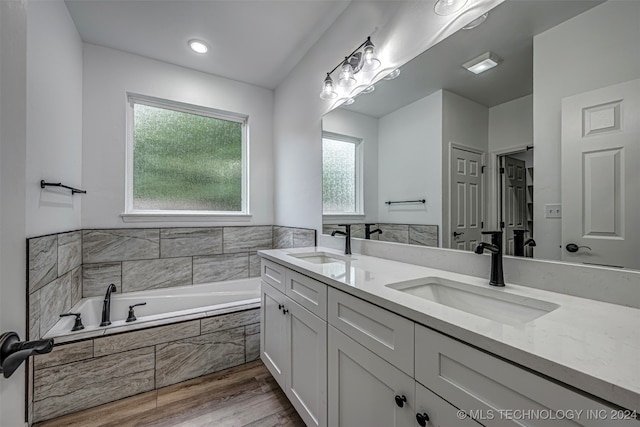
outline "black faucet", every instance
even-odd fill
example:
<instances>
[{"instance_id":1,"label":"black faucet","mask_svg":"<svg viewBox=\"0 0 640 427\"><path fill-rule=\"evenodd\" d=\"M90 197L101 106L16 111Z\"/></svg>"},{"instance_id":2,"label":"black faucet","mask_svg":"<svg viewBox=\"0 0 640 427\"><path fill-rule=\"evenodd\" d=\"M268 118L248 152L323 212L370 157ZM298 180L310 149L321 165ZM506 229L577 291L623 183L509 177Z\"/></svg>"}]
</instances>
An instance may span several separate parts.
<instances>
[{"instance_id":1,"label":"black faucet","mask_svg":"<svg viewBox=\"0 0 640 427\"><path fill-rule=\"evenodd\" d=\"M518 256L521 257L525 256L524 250L526 246L535 247L537 242L532 238L530 238L525 241L523 236L529 231L525 229L513 229L514 237L514 256Z\"/></svg>"},{"instance_id":2,"label":"black faucet","mask_svg":"<svg viewBox=\"0 0 640 427\"><path fill-rule=\"evenodd\" d=\"M364 224L365 228L365 239L370 239L372 234L376 234L377 233L382 234L382 230L379 228L374 229L376 230L371 230L371 226L376 224L366 223Z\"/></svg>"},{"instance_id":3,"label":"black faucet","mask_svg":"<svg viewBox=\"0 0 640 427\"><path fill-rule=\"evenodd\" d=\"M100 326L107 326L111 324L110 317L110 308L111 296L112 292L116 292L116 287L113 283L108 286L103 304L102 315Z\"/></svg>"},{"instance_id":4,"label":"black faucet","mask_svg":"<svg viewBox=\"0 0 640 427\"><path fill-rule=\"evenodd\" d=\"M345 237L345 254L347 255L351 255L351 225L349 224L341 224L338 226L345 227L345 231L336 230L331 233L331 236L340 235L344 235Z\"/></svg>"},{"instance_id":5,"label":"black faucet","mask_svg":"<svg viewBox=\"0 0 640 427\"><path fill-rule=\"evenodd\" d=\"M489 284L493 286L501 287L505 286L503 275L502 248L502 231L483 231L482 234L487 235L491 235L491 244L482 242L476 246L475 253L478 254L482 254L486 249L491 253L491 272Z\"/></svg>"}]
</instances>

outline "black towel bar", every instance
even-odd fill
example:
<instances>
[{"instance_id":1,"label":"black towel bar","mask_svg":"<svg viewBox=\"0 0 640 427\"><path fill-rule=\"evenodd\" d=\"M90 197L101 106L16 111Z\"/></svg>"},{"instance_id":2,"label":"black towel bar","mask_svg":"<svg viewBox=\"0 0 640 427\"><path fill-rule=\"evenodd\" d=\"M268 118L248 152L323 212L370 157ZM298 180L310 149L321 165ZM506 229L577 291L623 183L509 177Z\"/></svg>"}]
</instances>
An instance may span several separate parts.
<instances>
[{"instance_id":1,"label":"black towel bar","mask_svg":"<svg viewBox=\"0 0 640 427\"><path fill-rule=\"evenodd\" d=\"M41 188L45 188L47 186L52 186L64 188L71 190L72 194L80 193L83 194L88 193L84 190L77 189L66 185L64 185L61 183L48 183L44 181L46 180L41 180L40 183Z\"/></svg>"}]
</instances>

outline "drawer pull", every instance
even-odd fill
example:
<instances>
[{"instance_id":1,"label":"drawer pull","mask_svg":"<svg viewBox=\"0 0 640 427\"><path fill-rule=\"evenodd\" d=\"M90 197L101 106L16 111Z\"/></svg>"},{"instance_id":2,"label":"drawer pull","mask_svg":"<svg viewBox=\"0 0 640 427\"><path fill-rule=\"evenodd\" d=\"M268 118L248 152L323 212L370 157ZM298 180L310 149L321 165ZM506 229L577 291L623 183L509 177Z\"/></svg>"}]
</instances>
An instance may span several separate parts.
<instances>
[{"instance_id":1,"label":"drawer pull","mask_svg":"<svg viewBox=\"0 0 640 427\"><path fill-rule=\"evenodd\" d=\"M429 421L430 419L427 413L421 413L423 414L418 413L417 415L416 413L416 418L417 422L421 427L425 427Z\"/></svg>"},{"instance_id":2,"label":"drawer pull","mask_svg":"<svg viewBox=\"0 0 640 427\"><path fill-rule=\"evenodd\" d=\"M396 405L401 408L403 407L405 402L407 402L407 399L405 395L399 396L400 395L396 395L395 398Z\"/></svg>"}]
</instances>

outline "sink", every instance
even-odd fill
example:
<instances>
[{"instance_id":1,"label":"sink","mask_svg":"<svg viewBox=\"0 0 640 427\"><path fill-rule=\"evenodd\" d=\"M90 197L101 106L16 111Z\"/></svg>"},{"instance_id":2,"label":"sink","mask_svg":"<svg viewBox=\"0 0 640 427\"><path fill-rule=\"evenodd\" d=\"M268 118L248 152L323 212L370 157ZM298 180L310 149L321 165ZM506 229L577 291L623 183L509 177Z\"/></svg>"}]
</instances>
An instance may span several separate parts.
<instances>
[{"instance_id":1,"label":"sink","mask_svg":"<svg viewBox=\"0 0 640 427\"><path fill-rule=\"evenodd\" d=\"M459 310L488 319L507 324L517 325L526 323L536 319L558 308L557 304L512 294L506 293L503 290L479 287L438 277L429 277L415 280L387 285L387 287Z\"/></svg>"},{"instance_id":2,"label":"sink","mask_svg":"<svg viewBox=\"0 0 640 427\"><path fill-rule=\"evenodd\" d=\"M317 264L340 263L349 260L353 258L349 258L335 254L323 252L308 252L306 253L290 253L287 255L312 263Z\"/></svg>"}]
</instances>

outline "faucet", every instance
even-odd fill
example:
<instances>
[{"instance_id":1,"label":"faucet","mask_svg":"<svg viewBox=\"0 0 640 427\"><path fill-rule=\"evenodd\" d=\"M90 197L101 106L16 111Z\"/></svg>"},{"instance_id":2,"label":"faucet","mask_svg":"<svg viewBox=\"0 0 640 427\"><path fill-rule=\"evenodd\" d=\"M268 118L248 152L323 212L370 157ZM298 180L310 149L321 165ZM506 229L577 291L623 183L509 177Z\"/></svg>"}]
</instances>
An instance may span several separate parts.
<instances>
[{"instance_id":1,"label":"faucet","mask_svg":"<svg viewBox=\"0 0 640 427\"><path fill-rule=\"evenodd\" d=\"M376 224L366 223L364 224L365 228L365 239L370 239L372 234L376 234L377 233L382 234L382 230L379 228L374 229L376 230L371 230L371 226Z\"/></svg>"},{"instance_id":2,"label":"faucet","mask_svg":"<svg viewBox=\"0 0 640 427\"><path fill-rule=\"evenodd\" d=\"M501 287L505 286L503 275L502 248L502 231L483 231L482 235L491 235L491 243L482 242L476 246L475 253L478 254L482 254L486 250L491 252L491 272L489 284L493 286Z\"/></svg>"},{"instance_id":3,"label":"faucet","mask_svg":"<svg viewBox=\"0 0 640 427\"><path fill-rule=\"evenodd\" d=\"M528 230L524 229L513 229L514 237L514 256L524 257L525 253L524 250L526 246L535 247L537 242L532 238L530 238L525 241L524 238L524 234L528 233Z\"/></svg>"},{"instance_id":4,"label":"faucet","mask_svg":"<svg viewBox=\"0 0 640 427\"><path fill-rule=\"evenodd\" d=\"M108 286L103 304L102 315L100 326L107 326L111 324L110 317L110 310L111 296L112 292L116 292L116 287L113 283Z\"/></svg>"},{"instance_id":5,"label":"faucet","mask_svg":"<svg viewBox=\"0 0 640 427\"><path fill-rule=\"evenodd\" d=\"M344 235L345 237L345 254L347 255L351 255L351 225L349 224L339 224L339 226L344 227L345 227L345 231L336 230L331 233L331 236L340 235Z\"/></svg>"}]
</instances>

